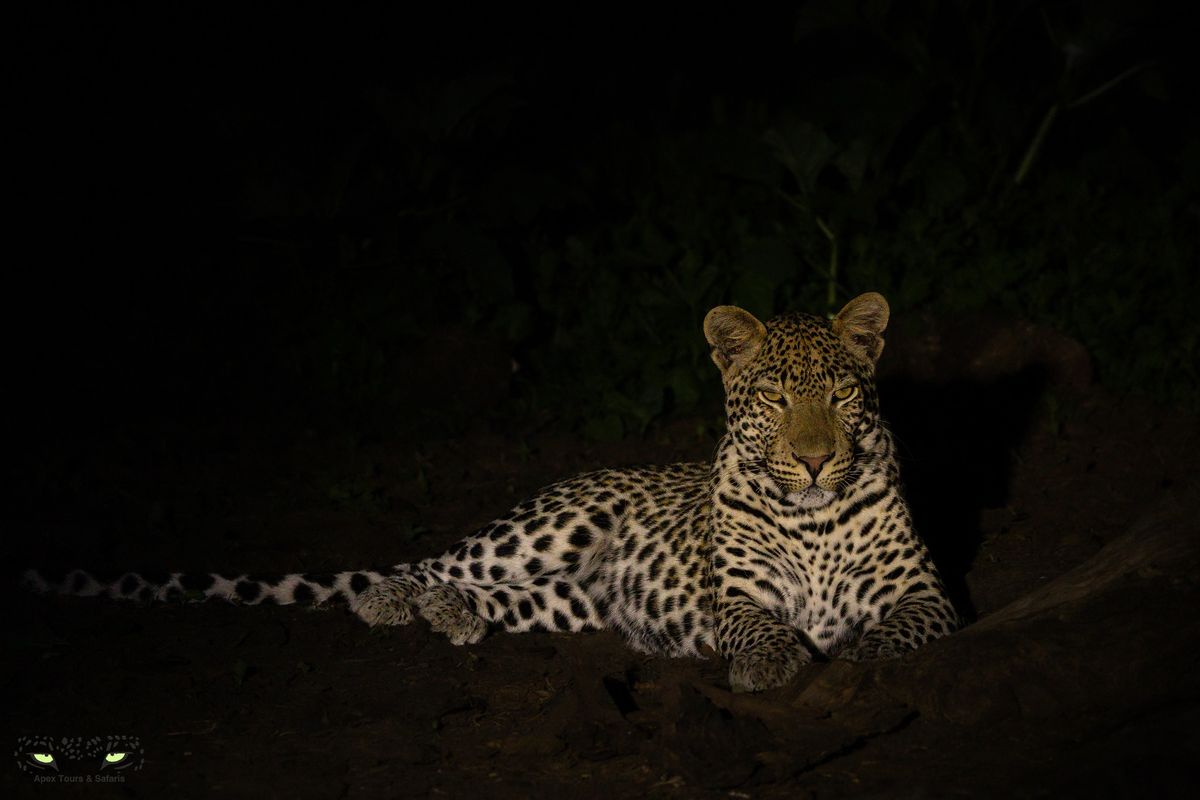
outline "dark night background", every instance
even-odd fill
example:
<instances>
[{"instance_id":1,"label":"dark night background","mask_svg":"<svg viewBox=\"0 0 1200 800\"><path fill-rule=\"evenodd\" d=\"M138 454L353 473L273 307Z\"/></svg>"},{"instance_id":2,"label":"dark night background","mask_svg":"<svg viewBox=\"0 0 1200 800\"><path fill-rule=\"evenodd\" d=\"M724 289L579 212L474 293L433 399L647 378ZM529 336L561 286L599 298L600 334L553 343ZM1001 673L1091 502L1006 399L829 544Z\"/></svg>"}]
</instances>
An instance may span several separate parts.
<instances>
[{"instance_id":1,"label":"dark night background","mask_svg":"<svg viewBox=\"0 0 1200 800\"><path fill-rule=\"evenodd\" d=\"M146 740L147 771L123 785L134 794L170 780L186 793L426 793L520 795L580 786L616 797L951 792L1014 795L1177 786L1196 751L1197 696L1193 499L1197 464L1200 130L1194 27L1184 5L1164 2L811 2L770 10L427 8L293 9L44 6L12 21L9 114L12 224L6 286L8 485L6 564L278 571L353 567L429 555L544 483L592 467L708 457L720 429L720 387L699 327L708 308L732 301L765 318L786 309L830 313L861 291L882 291L894 314L880 375L885 410L900 435L914 512L960 606L979 627L894 667L819 666L774 700L793 717L722 693L723 667L638 658L607 637L512 637L459 651L416 629L369 635L340 615L273 609L122 609L13 596L20 614L5 686L28 699L15 704L18 733L90 734L97 725ZM1090 563L1089 592L1016 617L1018 628L986 627L1058 577ZM1170 537L1144 551L1124 549L1129 529ZM1116 553L1130 571L1099 581ZM53 702L35 688L74 686Z\"/></svg>"}]
</instances>

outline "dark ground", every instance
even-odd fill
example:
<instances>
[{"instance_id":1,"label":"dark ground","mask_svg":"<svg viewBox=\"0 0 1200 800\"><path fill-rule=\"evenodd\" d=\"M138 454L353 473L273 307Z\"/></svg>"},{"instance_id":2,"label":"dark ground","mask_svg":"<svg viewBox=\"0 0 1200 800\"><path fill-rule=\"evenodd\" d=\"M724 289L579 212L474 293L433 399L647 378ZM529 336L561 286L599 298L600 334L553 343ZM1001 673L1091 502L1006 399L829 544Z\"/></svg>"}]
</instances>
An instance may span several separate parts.
<instances>
[{"instance_id":1,"label":"dark ground","mask_svg":"<svg viewBox=\"0 0 1200 800\"><path fill-rule=\"evenodd\" d=\"M898 322L884 357L884 407L902 440L914 512L971 626L897 662L874 664L814 663L789 687L753 696L730 694L723 662L671 660L634 655L612 634L495 636L476 646L455 648L422 626L369 631L342 609L140 606L10 595L4 673L8 727L14 734L129 734L142 739L146 766L119 785L81 789L90 797L578 796L583 797L1089 796L1183 795L1195 788L1200 736L1197 601L1197 419L1137 399L1117 398L1092 385L1082 349L1043 328L975 320L971 324ZM715 433L698 422L682 422L639 439L592 445L515 420L504 426L467 421L449 438L418 431L386 438L326 434L286 414L269 419L131 426L35 443L38 458L6 478L23 499L4 526L14 552L7 562L265 571L326 570L404 561L435 552L546 482L593 467L707 458ZM46 797L67 787L36 786L11 767L3 771L3 796ZM469 376L488 372L468 364L451 393L484 392Z\"/></svg>"}]
</instances>

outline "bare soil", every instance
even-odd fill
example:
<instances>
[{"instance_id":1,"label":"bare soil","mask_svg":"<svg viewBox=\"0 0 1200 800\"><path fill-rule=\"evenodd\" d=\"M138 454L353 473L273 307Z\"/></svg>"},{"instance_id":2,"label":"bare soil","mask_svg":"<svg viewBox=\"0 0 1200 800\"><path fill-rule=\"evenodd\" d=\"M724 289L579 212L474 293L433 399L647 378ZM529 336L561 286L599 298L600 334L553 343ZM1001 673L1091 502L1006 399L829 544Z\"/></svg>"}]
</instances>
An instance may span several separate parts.
<instances>
[{"instance_id":1,"label":"bare soil","mask_svg":"<svg viewBox=\"0 0 1200 800\"><path fill-rule=\"evenodd\" d=\"M1113 398L1091 383L1086 356L1073 342L1023 322L915 322L890 340L880 381L886 413L900 436L914 514L970 626L894 663L813 663L791 686L755 695L732 695L722 661L654 658L633 654L614 634L493 636L476 646L454 647L421 625L370 631L342 608L133 605L10 593L3 679L9 736L131 734L144 744L144 767L118 784L86 786L87 797L621 797L1058 796L1191 795L1200 758L1199 431L1195 417L1133 398ZM8 485L19 495L5 524L10 570L33 564L271 572L329 570L395 563L435 553L543 484L588 468L708 458L718 433L699 419L676 422L640 439L597 444L515 422L505 426L466 416L454 436L414 428L387 436L329 434L299 413L188 422L163 420L39 439L9 467ZM1 771L3 797L42 796L73 787L37 785L12 766Z\"/></svg>"}]
</instances>

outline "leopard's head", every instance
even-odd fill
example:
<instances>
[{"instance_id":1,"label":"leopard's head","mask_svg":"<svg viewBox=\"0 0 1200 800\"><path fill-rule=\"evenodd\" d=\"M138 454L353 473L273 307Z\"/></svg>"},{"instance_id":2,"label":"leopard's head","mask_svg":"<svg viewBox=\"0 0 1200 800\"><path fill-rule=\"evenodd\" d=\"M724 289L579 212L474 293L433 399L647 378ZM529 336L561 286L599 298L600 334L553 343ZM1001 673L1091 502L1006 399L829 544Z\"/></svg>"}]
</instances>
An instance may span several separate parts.
<instances>
[{"instance_id":1,"label":"leopard's head","mask_svg":"<svg viewBox=\"0 0 1200 800\"><path fill-rule=\"evenodd\" d=\"M725 385L728 433L734 445L739 471L785 503L811 509L829 506L856 475L855 468L863 454L862 442L879 427L878 402L874 379L875 365L884 346L883 332L889 319L889 305L879 293L866 293L849 302L831 321L807 314L784 314L764 324L747 311L733 306L718 306L707 314L703 328Z\"/></svg>"}]
</instances>

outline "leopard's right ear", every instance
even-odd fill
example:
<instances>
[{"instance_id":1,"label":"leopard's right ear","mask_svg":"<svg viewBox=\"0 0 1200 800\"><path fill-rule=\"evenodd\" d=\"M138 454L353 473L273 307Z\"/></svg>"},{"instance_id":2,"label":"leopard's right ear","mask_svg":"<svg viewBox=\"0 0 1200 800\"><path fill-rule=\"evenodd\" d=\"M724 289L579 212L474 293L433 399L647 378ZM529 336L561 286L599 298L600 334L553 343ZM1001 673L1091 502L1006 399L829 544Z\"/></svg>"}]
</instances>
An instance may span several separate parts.
<instances>
[{"instance_id":1,"label":"leopard's right ear","mask_svg":"<svg viewBox=\"0 0 1200 800\"><path fill-rule=\"evenodd\" d=\"M853 355L873 366L878 361L884 346L883 333L887 326L890 314L889 305L883 296L874 292L868 292L850 300L832 321L832 330Z\"/></svg>"},{"instance_id":2,"label":"leopard's right ear","mask_svg":"<svg viewBox=\"0 0 1200 800\"><path fill-rule=\"evenodd\" d=\"M766 333L765 326L751 313L735 306L718 306L709 311L704 320L705 337L712 348L711 358L721 371L724 382L728 384L744 366L752 360L760 348Z\"/></svg>"}]
</instances>

